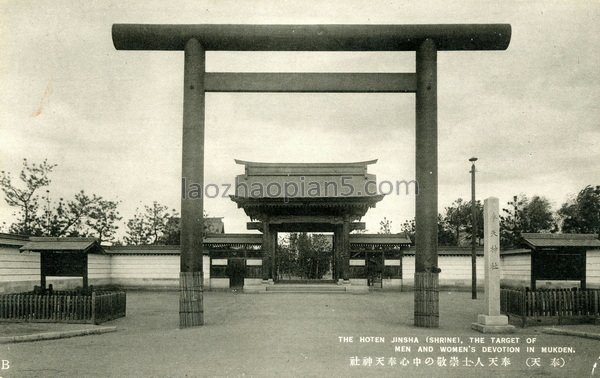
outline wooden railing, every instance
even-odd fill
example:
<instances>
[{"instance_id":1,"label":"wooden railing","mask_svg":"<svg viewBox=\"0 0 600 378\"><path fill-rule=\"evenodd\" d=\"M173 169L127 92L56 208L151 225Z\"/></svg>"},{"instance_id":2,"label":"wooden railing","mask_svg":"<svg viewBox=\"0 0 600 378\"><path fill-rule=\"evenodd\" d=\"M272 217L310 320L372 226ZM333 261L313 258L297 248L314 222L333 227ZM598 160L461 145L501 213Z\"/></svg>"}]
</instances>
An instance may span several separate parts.
<instances>
[{"instance_id":1,"label":"wooden railing","mask_svg":"<svg viewBox=\"0 0 600 378\"><path fill-rule=\"evenodd\" d=\"M97 324L126 315L126 293L122 291L94 291L87 295L72 291L56 291L52 293L38 294L32 292L0 295L0 321L58 322L71 323L90 323Z\"/></svg>"},{"instance_id":2,"label":"wooden railing","mask_svg":"<svg viewBox=\"0 0 600 378\"><path fill-rule=\"evenodd\" d=\"M540 289L533 291L526 289L501 289L500 296L501 311L507 315L520 317L523 325L539 323L550 324L548 323L561 324L576 323L583 322L600 316L600 290L596 289Z\"/></svg>"},{"instance_id":3,"label":"wooden railing","mask_svg":"<svg viewBox=\"0 0 600 378\"><path fill-rule=\"evenodd\" d=\"M126 293L123 291L119 291L115 292L92 292L92 323L97 324L117 318L126 316Z\"/></svg>"}]
</instances>

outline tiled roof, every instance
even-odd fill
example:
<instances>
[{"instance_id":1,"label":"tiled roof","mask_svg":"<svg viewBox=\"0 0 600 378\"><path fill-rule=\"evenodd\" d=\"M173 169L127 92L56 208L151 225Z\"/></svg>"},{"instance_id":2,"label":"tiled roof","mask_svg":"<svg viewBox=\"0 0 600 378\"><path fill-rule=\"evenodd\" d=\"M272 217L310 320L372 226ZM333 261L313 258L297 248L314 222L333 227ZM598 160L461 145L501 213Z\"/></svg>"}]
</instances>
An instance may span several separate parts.
<instances>
[{"instance_id":1,"label":"tiled roof","mask_svg":"<svg viewBox=\"0 0 600 378\"><path fill-rule=\"evenodd\" d=\"M34 251L38 252L61 251L77 251L85 253L91 253L96 252L103 253L104 251L95 238L62 237L31 237L29 242L28 242L19 249L22 251Z\"/></svg>"},{"instance_id":2,"label":"tiled roof","mask_svg":"<svg viewBox=\"0 0 600 378\"><path fill-rule=\"evenodd\" d=\"M207 234L204 239L204 244L262 244L262 234L220 234Z\"/></svg>"},{"instance_id":3,"label":"tiled roof","mask_svg":"<svg viewBox=\"0 0 600 378\"><path fill-rule=\"evenodd\" d=\"M409 245L411 241L408 235L404 234L350 234L350 244L365 244L388 245Z\"/></svg>"},{"instance_id":4,"label":"tiled roof","mask_svg":"<svg viewBox=\"0 0 600 378\"><path fill-rule=\"evenodd\" d=\"M600 247L600 241L595 234L556 234L534 233L523 233L522 236L526 245L532 248L537 248L566 247Z\"/></svg>"},{"instance_id":5,"label":"tiled roof","mask_svg":"<svg viewBox=\"0 0 600 378\"><path fill-rule=\"evenodd\" d=\"M245 165L245 175L250 176L288 176L293 175L312 176L316 175L320 176L341 175L365 175L368 165L375 164L377 159L367 161L336 163L308 163L304 162L288 163L276 162L278 163L258 162L253 162L235 159L236 164Z\"/></svg>"},{"instance_id":6,"label":"tiled roof","mask_svg":"<svg viewBox=\"0 0 600 378\"><path fill-rule=\"evenodd\" d=\"M28 236L19 235L6 233L0 233L0 245L11 246L19 246L19 247L25 244L29 240Z\"/></svg>"},{"instance_id":7,"label":"tiled roof","mask_svg":"<svg viewBox=\"0 0 600 378\"><path fill-rule=\"evenodd\" d=\"M464 247L450 246L438 246L438 255L443 256L441 255L450 256L471 256L471 247L469 246ZM403 252L406 255L415 255L416 247L412 246ZM483 246L477 246L476 249L476 255L483 256Z\"/></svg>"},{"instance_id":8,"label":"tiled roof","mask_svg":"<svg viewBox=\"0 0 600 378\"><path fill-rule=\"evenodd\" d=\"M517 248L515 249L501 250L500 252L501 256L515 255L530 254L531 254L531 249L527 248Z\"/></svg>"},{"instance_id":9,"label":"tiled roof","mask_svg":"<svg viewBox=\"0 0 600 378\"><path fill-rule=\"evenodd\" d=\"M110 255L176 255L180 254L180 245L130 245L128 246L111 246L106 248L106 253Z\"/></svg>"},{"instance_id":10,"label":"tiled roof","mask_svg":"<svg viewBox=\"0 0 600 378\"><path fill-rule=\"evenodd\" d=\"M106 252L109 254L136 255L148 254L157 255L180 255L180 245L126 245L124 246L112 246L107 248ZM262 234L222 234L216 233L214 234L206 234L204 241L205 246L225 245L229 246L250 245L262 245ZM205 248L203 252L207 255L208 249Z\"/></svg>"}]
</instances>

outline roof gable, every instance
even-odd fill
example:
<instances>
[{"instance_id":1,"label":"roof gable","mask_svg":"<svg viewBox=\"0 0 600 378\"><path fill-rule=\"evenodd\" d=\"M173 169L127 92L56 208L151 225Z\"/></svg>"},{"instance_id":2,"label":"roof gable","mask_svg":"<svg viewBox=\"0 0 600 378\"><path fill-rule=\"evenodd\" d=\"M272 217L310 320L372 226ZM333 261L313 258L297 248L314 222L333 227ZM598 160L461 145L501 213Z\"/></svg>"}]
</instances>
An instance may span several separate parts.
<instances>
[{"instance_id":1,"label":"roof gable","mask_svg":"<svg viewBox=\"0 0 600 378\"><path fill-rule=\"evenodd\" d=\"M19 249L22 251L47 252L54 252L58 251L67 252L94 253L104 253L104 249L99 244L97 239L93 238L67 237L31 237L29 242L28 242Z\"/></svg>"},{"instance_id":2,"label":"roof gable","mask_svg":"<svg viewBox=\"0 0 600 378\"><path fill-rule=\"evenodd\" d=\"M538 233L523 233L522 235L524 244L531 248L542 248L575 247L600 247L600 241L595 234L560 234Z\"/></svg>"},{"instance_id":3,"label":"roof gable","mask_svg":"<svg viewBox=\"0 0 600 378\"><path fill-rule=\"evenodd\" d=\"M353 244L386 245L399 245L406 246L410 245L411 241L408 235L403 233L399 234L350 234L350 243Z\"/></svg>"}]
</instances>

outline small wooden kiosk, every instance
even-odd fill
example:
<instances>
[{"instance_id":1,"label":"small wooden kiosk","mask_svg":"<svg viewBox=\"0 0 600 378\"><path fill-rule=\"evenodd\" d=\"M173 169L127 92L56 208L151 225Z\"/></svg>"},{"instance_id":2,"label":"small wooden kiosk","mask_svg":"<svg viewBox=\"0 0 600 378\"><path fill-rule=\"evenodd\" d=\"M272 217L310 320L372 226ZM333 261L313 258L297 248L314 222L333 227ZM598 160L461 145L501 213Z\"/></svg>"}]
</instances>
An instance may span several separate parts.
<instances>
[{"instance_id":1,"label":"small wooden kiosk","mask_svg":"<svg viewBox=\"0 0 600 378\"><path fill-rule=\"evenodd\" d=\"M593 234L553 234L531 233L522 233L523 243L526 247L531 248L531 281L530 286L531 290L536 291L536 280L575 280L581 282L580 289L586 289L586 250L600 247L600 240Z\"/></svg>"},{"instance_id":2,"label":"small wooden kiosk","mask_svg":"<svg viewBox=\"0 0 600 378\"><path fill-rule=\"evenodd\" d=\"M123 290L99 289L88 287L88 253L104 253L103 249L95 238L55 237L31 237L28 242L21 247L20 251L31 251L40 253L41 291L34 287L34 291L0 295L0 321L9 321L85 323L99 324L126 315L126 294ZM46 277L83 277L83 290L46 290Z\"/></svg>"},{"instance_id":3,"label":"small wooden kiosk","mask_svg":"<svg viewBox=\"0 0 600 378\"><path fill-rule=\"evenodd\" d=\"M97 253L101 254L105 253L103 249L95 238L61 237L31 237L29 242L24 245L19 249L22 251L31 251L40 253L40 281L42 290L45 291L46 287L46 277L52 276L59 277L82 277L83 281L82 286L84 289L88 289L88 253Z\"/></svg>"}]
</instances>

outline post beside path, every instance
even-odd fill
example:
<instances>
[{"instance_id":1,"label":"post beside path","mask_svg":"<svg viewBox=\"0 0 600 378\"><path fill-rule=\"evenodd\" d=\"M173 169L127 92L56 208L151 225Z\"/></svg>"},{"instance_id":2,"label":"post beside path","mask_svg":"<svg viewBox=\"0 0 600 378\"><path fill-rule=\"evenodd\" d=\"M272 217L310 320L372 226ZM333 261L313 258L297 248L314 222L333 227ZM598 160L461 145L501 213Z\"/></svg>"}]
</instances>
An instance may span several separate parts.
<instances>
[{"instance_id":1,"label":"post beside path","mask_svg":"<svg viewBox=\"0 0 600 378\"><path fill-rule=\"evenodd\" d=\"M498 198L490 197L484 200L484 250L485 294L486 314L479 314L476 323L472 323L472 329L476 330L483 333L514 333L515 327L508 324L508 316L500 314L500 281L501 271L500 267L499 208L499 203Z\"/></svg>"}]
</instances>

